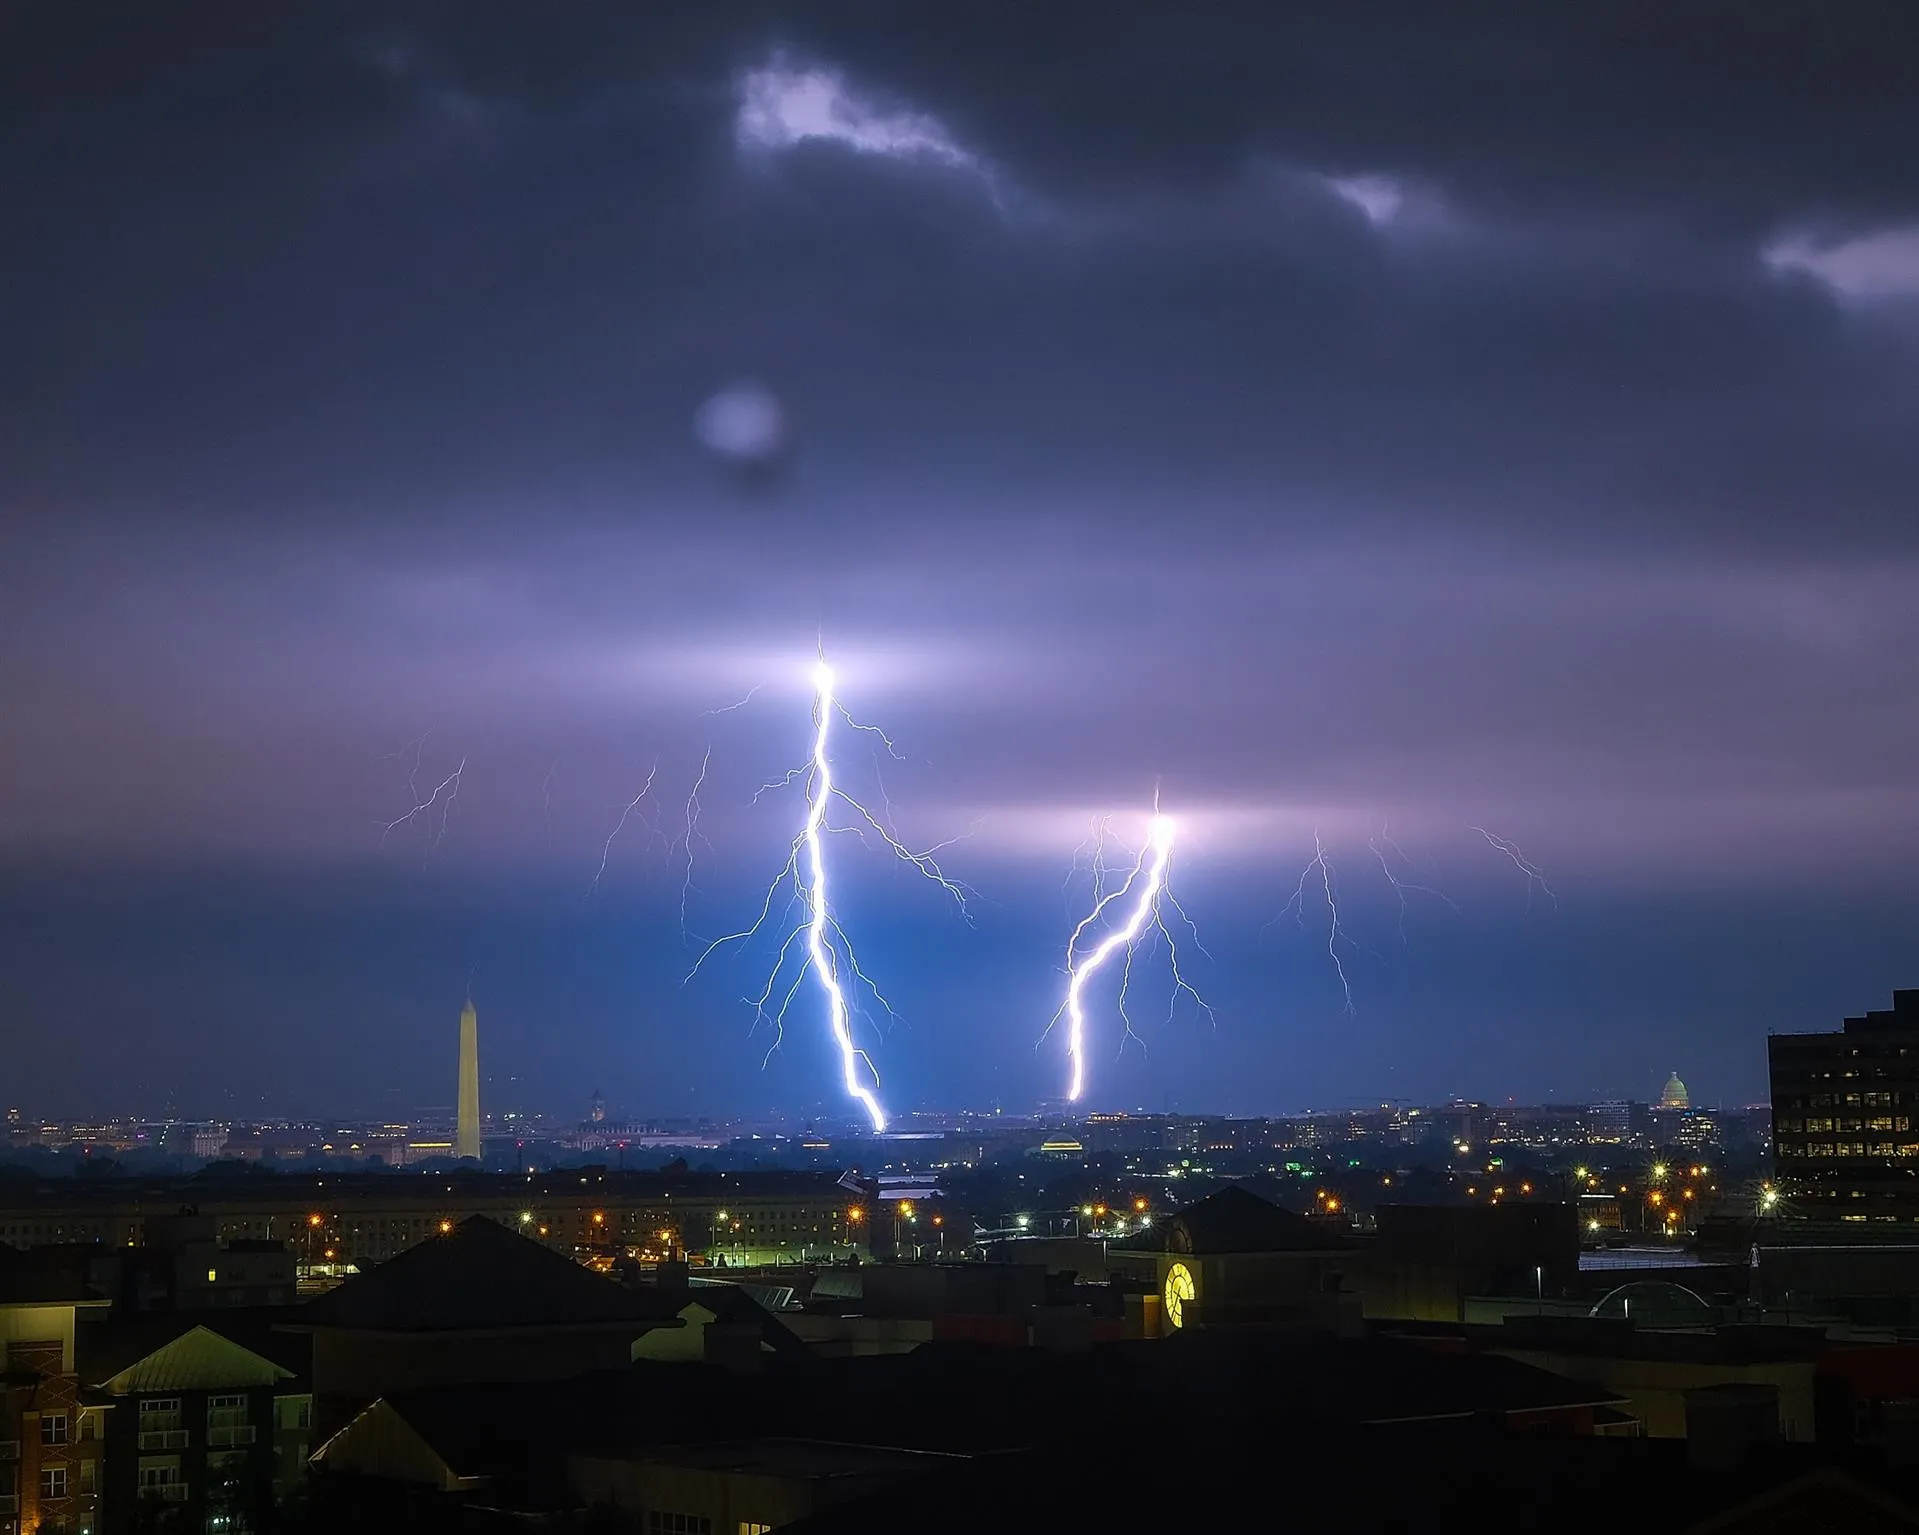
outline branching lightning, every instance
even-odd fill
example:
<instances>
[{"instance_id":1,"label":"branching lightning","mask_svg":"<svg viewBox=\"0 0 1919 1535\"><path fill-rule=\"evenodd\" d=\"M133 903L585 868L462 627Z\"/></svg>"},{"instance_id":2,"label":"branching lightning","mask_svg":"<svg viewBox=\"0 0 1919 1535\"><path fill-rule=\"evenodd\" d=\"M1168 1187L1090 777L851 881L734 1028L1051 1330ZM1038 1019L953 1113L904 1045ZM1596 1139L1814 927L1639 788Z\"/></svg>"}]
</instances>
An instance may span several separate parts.
<instances>
[{"instance_id":1,"label":"branching lightning","mask_svg":"<svg viewBox=\"0 0 1919 1535\"><path fill-rule=\"evenodd\" d=\"M1368 844L1380 865L1383 875L1394 891L1398 905L1398 930L1403 945L1407 941L1406 920L1409 905L1408 896L1412 894L1426 895L1442 902L1457 914L1462 914L1457 904L1442 892L1430 886L1400 878L1388 856L1389 851L1402 865L1411 867L1412 861L1401 846L1389 833L1383 822L1379 834L1369 837Z\"/></svg>"},{"instance_id":2,"label":"branching lightning","mask_svg":"<svg viewBox=\"0 0 1919 1535\"><path fill-rule=\"evenodd\" d=\"M1489 845L1506 857L1526 876L1528 901L1529 906L1535 888L1546 896L1556 911L1558 904L1557 896L1541 870L1512 842L1491 832L1482 826L1475 825L1468 828L1483 837Z\"/></svg>"},{"instance_id":3,"label":"branching lightning","mask_svg":"<svg viewBox=\"0 0 1919 1535\"><path fill-rule=\"evenodd\" d=\"M1089 868L1093 879L1093 907L1073 930L1066 948L1067 987L1061 1006L1047 1026L1047 1033L1065 1017L1070 1074L1068 1099L1076 1102L1084 1092L1086 1076L1086 988L1116 954L1122 956L1120 986L1116 1005L1126 1038L1138 1040L1128 1009L1133 962L1143 942L1155 936L1165 939L1174 985L1169 1013L1182 994L1190 996L1196 1007L1211 1020L1212 1009L1186 979L1180 964L1177 942L1164 917L1169 906L1203 952L1190 918L1169 889L1169 866L1177 828L1173 818L1155 810L1145 847L1117 886L1109 890L1106 844L1110 838L1110 821L1096 816L1088 841L1077 848L1067 887L1082 866ZM1090 936L1110 921L1109 913L1120 917L1095 943Z\"/></svg>"},{"instance_id":4,"label":"branching lightning","mask_svg":"<svg viewBox=\"0 0 1919 1535\"><path fill-rule=\"evenodd\" d=\"M1325 903L1324 947L1339 982L1346 1014L1356 1012L1350 960L1357 952L1380 958L1377 952L1353 938L1335 859L1317 826L1312 832L1312 856L1306 861L1292 892L1269 927L1292 914L1302 932L1307 930L1306 906ZM1443 903L1456 915L1463 915L1460 905L1436 885L1424 882L1421 866L1392 835L1383 821L1376 833L1369 834L1366 845L1396 901L1398 930L1402 944L1407 941L1407 920L1415 895ZM1514 844L1481 826L1468 827L1527 876L1529 900L1536 889L1557 907L1557 897L1541 869Z\"/></svg>"},{"instance_id":5,"label":"branching lightning","mask_svg":"<svg viewBox=\"0 0 1919 1535\"><path fill-rule=\"evenodd\" d=\"M426 850L431 851L444 838L468 759L462 757L456 767L423 798L420 793L419 780L423 751L430 732L419 736L397 755L404 757L409 750L412 755L408 778L408 788L413 804L404 814L382 823L380 843L383 848L394 831L425 818L429 826L434 825L433 811L438 810L437 828L430 833Z\"/></svg>"},{"instance_id":6,"label":"branching lightning","mask_svg":"<svg viewBox=\"0 0 1919 1535\"><path fill-rule=\"evenodd\" d=\"M658 773L659 764L656 758L638 792L628 801L603 846L601 861L589 889L589 894L596 893L607 868L612 846L630 819L637 814L644 816L640 806L647 800ZM649 829L654 835L658 834L658 826L648 822Z\"/></svg>"},{"instance_id":7,"label":"branching lightning","mask_svg":"<svg viewBox=\"0 0 1919 1535\"><path fill-rule=\"evenodd\" d=\"M875 834L894 856L943 889L965 916L971 891L945 874L935 857L949 842L920 853L908 848L891 829L890 816L877 816L836 781L829 747L832 724L836 718L855 731L869 731L894 750L884 732L853 719L836 697L834 671L822 658L813 668L813 739L810 757L780 778L763 784L753 798L802 782L807 812L782 868L767 889L758 917L749 927L714 940L700 954L688 975L690 981L711 955L725 945L746 942L760 933L778 907L801 918L783 940L762 992L752 999L756 1025L770 1023L774 1035L768 1057L781 1046L788 1009L809 975L817 982L826 1005L829 1030L839 1057L844 1089L861 1107L876 1133L884 1129L888 1119L879 1099L880 1073L853 1033L855 1007L845 976L858 984L890 1018L897 1015L861 966L833 909L825 841L834 833L850 833L864 840ZM687 836L690 881L691 839L698 833L698 783L688 803ZM804 954L797 970L782 990L789 957L797 946ZM845 806L855 819L846 824L834 824L833 806Z\"/></svg>"},{"instance_id":8,"label":"branching lightning","mask_svg":"<svg viewBox=\"0 0 1919 1535\"><path fill-rule=\"evenodd\" d=\"M1337 882L1332 860L1317 828L1313 832L1314 855L1302 869L1296 889L1279 914L1282 919L1288 911L1294 912L1299 926L1304 930L1304 913L1308 884L1316 881L1328 912L1328 922L1326 947L1342 989L1345 1013L1352 1014L1355 1010L1350 980L1341 949L1342 944L1356 946L1343 927Z\"/></svg>"}]
</instances>

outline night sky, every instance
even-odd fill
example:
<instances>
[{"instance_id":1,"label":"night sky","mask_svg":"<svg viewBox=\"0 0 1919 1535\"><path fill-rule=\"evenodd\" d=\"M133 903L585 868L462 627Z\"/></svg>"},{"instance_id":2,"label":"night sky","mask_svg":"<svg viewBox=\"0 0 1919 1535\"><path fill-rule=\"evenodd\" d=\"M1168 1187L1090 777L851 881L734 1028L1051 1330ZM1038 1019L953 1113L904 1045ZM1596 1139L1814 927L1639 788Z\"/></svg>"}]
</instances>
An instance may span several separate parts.
<instances>
[{"instance_id":1,"label":"night sky","mask_svg":"<svg viewBox=\"0 0 1919 1535\"><path fill-rule=\"evenodd\" d=\"M580 1114L593 1089L632 1113L844 1112L814 993L798 994L780 1052L751 1024L778 933L681 984L701 940L749 924L805 809L795 789L751 799L809 749L808 668L823 645L852 712L893 736L883 787L901 835L978 891L972 922L886 851L835 838L841 917L900 1020L870 1038L893 1108L1036 1104L1064 1083L1059 1037L1041 1042L1086 888L1061 885L1095 814L1137 842L1156 789L1181 826L1173 882L1208 951L1181 954L1216 1018L1174 1009L1162 954L1140 957L1130 1046L1101 990L1088 1106L1253 1112L1398 1099L1651 1097L1674 1068L1706 1103L1762 1099L1766 1030L1824 1028L1919 982L1919 38L1905 4L1232 4L640 5L45 4L7 6L0 58L0 1096L38 1112L361 1113L451 1102L458 1007L471 976L492 1107ZM1318 868L1288 910L1318 835L1341 900L1346 1013ZM872 738L840 732L842 772L878 803ZM691 890L675 840L706 759ZM463 762L457 798L400 818ZM657 762L654 790L607 850L607 835ZM1473 827L1523 849L1542 886Z\"/></svg>"}]
</instances>

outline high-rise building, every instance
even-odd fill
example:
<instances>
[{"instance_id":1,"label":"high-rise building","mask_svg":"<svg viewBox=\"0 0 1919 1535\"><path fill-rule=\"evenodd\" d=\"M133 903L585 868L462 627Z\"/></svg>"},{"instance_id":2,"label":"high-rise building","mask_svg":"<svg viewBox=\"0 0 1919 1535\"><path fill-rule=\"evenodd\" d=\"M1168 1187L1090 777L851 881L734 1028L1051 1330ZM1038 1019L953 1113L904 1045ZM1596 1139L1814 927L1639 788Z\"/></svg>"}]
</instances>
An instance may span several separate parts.
<instances>
[{"instance_id":1,"label":"high-rise building","mask_svg":"<svg viewBox=\"0 0 1919 1535\"><path fill-rule=\"evenodd\" d=\"M1894 992L1892 1009L1847 1019L1840 1033L1773 1035L1768 1041L1774 1128L1776 1182L1786 1213L1854 1221L1919 1220L1919 1040L1919 989Z\"/></svg>"},{"instance_id":2,"label":"high-rise building","mask_svg":"<svg viewBox=\"0 0 1919 1535\"><path fill-rule=\"evenodd\" d=\"M454 1154L461 1159L480 1159L481 1151L477 1017L475 1006L469 996L460 1016L457 1114Z\"/></svg>"}]
</instances>

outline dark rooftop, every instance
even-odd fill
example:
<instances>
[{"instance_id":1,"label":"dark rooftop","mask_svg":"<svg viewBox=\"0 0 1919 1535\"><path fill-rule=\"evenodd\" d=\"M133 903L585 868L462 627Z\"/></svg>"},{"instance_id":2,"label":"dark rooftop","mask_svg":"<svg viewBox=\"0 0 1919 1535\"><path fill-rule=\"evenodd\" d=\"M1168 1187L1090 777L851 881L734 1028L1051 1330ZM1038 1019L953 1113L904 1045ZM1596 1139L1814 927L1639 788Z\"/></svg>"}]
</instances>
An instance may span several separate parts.
<instances>
[{"instance_id":1,"label":"dark rooftop","mask_svg":"<svg viewBox=\"0 0 1919 1535\"><path fill-rule=\"evenodd\" d=\"M684 1292L628 1289L482 1216L460 1221L449 1233L419 1243L301 1308L296 1320L299 1326L401 1332L469 1331L632 1322L678 1327L677 1313L686 1303Z\"/></svg>"},{"instance_id":2,"label":"dark rooftop","mask_svg":"<svg viewBox=\"0 0 1919 1535\"><path fill-rule=\"evenodd\" d=\"M1627 1438L1509 1436L1475 1429L1270 1430L1255 1421L1226 1436L1187 1435L1170 1417L1160 1426L1088 1442L1067 1466L1051 1451L975 1459L783 1526L783 1535L880 1535L906 1528L927 1535L1010 1527L1037 1530L1095 1527L1105 1532L1264 1528L1289 1507L1321 1508L1345 1535L1402 1535L1405 1531L1489 1528L1556 1535L1615 1535L1624 1527L1654 1535L1783 1535L1787 1531L1830 1530L1855 1535L1902 1535L1919 1529L1909 1498L1883 1486L1884 1472L1861 1475L1823 1465L1814 1446L1792 1446L1731 1471L1704 1474L1689 1467L1684 1442Z\"/></svg>"},{"instance_id":3,"label":"dark rooftop","mask_svg":"<svg viewBox=\"0 0 1919 1535\"><path fill-rule=\"evenodd\" d=\"M1351 1241L1234 1184L1202 1199L1121 1242L1109 1244L1116 1250L1175 1252L1199 1256L1283 1252L1334 1252L1350 1247Z\"/></svg>"},{"instance_id":4,"label":"dark rooftop","mask_svg":"<svg viewBox=\"0 0 1919 1535\"><path fill-rule=\"evenodd\" d=\"M0 1304L13 1305L52 1304L105 1304L106 1298L86 1282L87 1261L94 1249L63 1248L24 1251L0 1244Z\"/></svg>"},{"instance_id":5,"label":"dark rooftop","mask_svg":"<svg viewBox=\"0 0 1919 1535\"><path fill-rule=\"evenodd\" d=\"M630 1456L651 1463L706 1470L750 1472L785 1478L820 1480L894 1472L912 1475L949 1468L961 1457L935 1452L801 1438L771 1438L692 1445L675 1445Z\"/></svg>"}]
</instances>

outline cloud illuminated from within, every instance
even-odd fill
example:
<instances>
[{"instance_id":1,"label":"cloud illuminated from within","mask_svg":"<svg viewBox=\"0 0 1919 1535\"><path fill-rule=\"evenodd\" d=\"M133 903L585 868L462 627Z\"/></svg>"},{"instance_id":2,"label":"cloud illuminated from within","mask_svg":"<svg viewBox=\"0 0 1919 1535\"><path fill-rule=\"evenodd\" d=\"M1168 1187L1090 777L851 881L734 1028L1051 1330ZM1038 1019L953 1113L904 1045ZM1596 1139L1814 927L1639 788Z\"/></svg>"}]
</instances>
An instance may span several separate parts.
<instances>
[{"instance_id":1,"label":"cloud illuminated from within","mask_svg":"<svg viewBox=\"0 0 1919 1535\"><path fill-rule=\"evenodd\" d=\"M821 66L800 67L780 58L742 75L735 136L742 148L784 150L809 140L831 141L861 153L896 159L929 161L987 175L979 157L960 146L937 119L925 113L887 109L853 92L842 72Z\"/></svg>"},{"instance_id":2,"label":"cloud illuminated from within","mask_svg":"<svg viewBox=\"0 0 1919 1535\"><path fill-rule=\"evenodd\" d=\"M1802 272L1815 278L1843 298L1859 301L1919 296L1919 224L1881 230L1838 242L1818 243L1803 237L1791 237L1777 241L1764 252L1765 263L1777 272Z\"/></svg>"},{"instance_id":3,"label":"cloud illuminated from within","mask_svg":"<svg viewBox=\"0 0 1919 1535\"><path fill-rule=\"evenodd\" d=\"M1375 228L1387 227L1398 218L1406 202L1406 189L1395 178L1363 174L1362 176L1328 178L1327 185L1341 200L1358 209Z\"/></svg>"}]
</instances>

